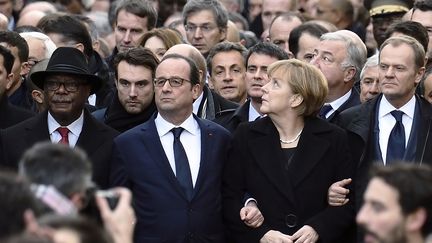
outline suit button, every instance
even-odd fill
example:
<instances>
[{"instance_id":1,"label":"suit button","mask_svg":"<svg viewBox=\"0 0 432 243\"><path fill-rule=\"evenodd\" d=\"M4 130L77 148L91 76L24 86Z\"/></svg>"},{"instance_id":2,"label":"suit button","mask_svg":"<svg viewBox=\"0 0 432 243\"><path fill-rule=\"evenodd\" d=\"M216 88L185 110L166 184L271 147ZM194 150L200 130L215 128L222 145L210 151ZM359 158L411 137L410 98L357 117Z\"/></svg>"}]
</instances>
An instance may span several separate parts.
<instances>
[{"instance_id":1,"label":"suit button","mask_svg":"<svg viewBox=\"0 0 432 243\"><path fill-rule=\"evenodd\" d=\"M194 211L192 210L194 209L190 208L187 210L191 213Z\"/></svg>"},{"instance_id":2,"label":"suit button","mask_svg":"<svg viewBox=\"0 0 432 243\"><path fill-rule=\"evenodd\" d=\"M285 224L288 226L286 227L292 228L296 227L297 223L297 216L294 214L289 214L285 216Z\"/></svg>"}]
</instances>

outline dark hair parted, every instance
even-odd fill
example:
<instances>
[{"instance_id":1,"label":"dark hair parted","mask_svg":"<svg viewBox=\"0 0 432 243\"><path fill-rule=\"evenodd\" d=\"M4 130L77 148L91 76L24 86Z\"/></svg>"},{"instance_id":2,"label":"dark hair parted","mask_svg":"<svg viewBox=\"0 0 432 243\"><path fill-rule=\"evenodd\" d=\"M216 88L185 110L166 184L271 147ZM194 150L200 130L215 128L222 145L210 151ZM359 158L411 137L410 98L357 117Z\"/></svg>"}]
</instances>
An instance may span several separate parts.
<instances>
[{"instance_id":1,"label":"dark hair parted","mask_svg":"<svg viewBox=\"0 0 432 243\"><path fill-rule=\"evenodd\" d=\"M391 37L393 33L399 33L412 37L418 41L420 42L426 52L428 51L427 49L429 41L429 36L426 28L421 24L417 22L411 21L397 21L389 26L387 29L386 34L387 39Z\"/></svg>"},{"instance_id":2,"label":"dark hair parted","mask_svg":"<svg viewBox=\"0 0 432 243\"><path fill-rule=\"evenodd\" d=\"M255 54L259 54L269 56L275 58L279 60L285 60L289 59L289 57L287 53L278 46L270 42L260 42L250 48L249 49L246 58L246 67L248 64L248 62L251 55L255 53Z\"/></svg>"},{"instance_id":3,"label":"dark hair parted","mask_svg":"<svg viewBox=\"0 0 432 243\"><path fill-rule=\"evenodd\" d=\"M125 10L127 12L135 15L142 18L147 18L147 26L148 30L153 30L156 26L157 17L157 13L156 11L149 1L137 0L120 0L117 7L115 11L115 23L117 23L117 21L118 15L121 10Z\"/></svg>"},{"instance_id":4,"label":"dark hair parted","mask_svg":"<svg viewBox=\"0 0 432 243\"><path fill-rule=\"evenodd\" d=\"M26 62L28 60L29 50L28 45L25 39L20 36L17 32L7 31L0 31L0 42L2 42L6 43L11 46L16 47L18 50L18 56L20 63Z\"/></svg>"},{"instance_id":5,"label":"dark hair parted","mask_svg":"<svg viewBox=\"0 0 432 243\"><path fill-rule=\"evenodd\" d=\"M219 54L218 53L234 51L240 53L243 58L244 65L246 63L247 49L242 45L238 43L228 42L220 42L210 49L209 53L206 60L208 72L209 72L211 76L212 66L212 61L215 55Z\"/></svg>"},{"instance_id":6,"label":"dark hair parted","mask_svg":"<svg viewBox=\"0 0 432 243\"><path fill-rule=\"evenodd\" d=\"M432 233L432 169L430 166L405 163L401 162L390 166L374 166L371 172L371 178L378 178L382 180L393 188L398 191L399 203L403 214L407 215L415 211L420 208L425 208L427 215L426 221L422 228L422 232L424 237L431 233Z\"/></svg>"},{"instance_id":7,"label":"dark hair parted","mask_svg":"<svg viewBox=\"0 0 432 243\"><path fill-rule=\"evenodd\" d=\"M116 78L118 78L118 66L120 62L124 61L128 63L129 64L136 66L143 66L151 70L153 79L155 76L155 70L159 63L158 58L154 55L152 51L146 48L142 47L137 47L126 50L128 51L118 53L114 59L115 71Z\"/></svg>"},{"instance_id":8,"label":"dark hair parted","mask_svg":"<svg viewBox=\"0 0 432 243\"><path fill-rule=\"evenodd\" d=\"M3 56L3 65L6 70L6 73L9 74L11 73L13 65L15 59L10 50L5 47L0 45L0 55Z\"/></svg>"},{"instance_id":9,"label":"dark hair parted","mask_svg":"<svg viewBox=\"0 0 432 243\"><path fill-rule=\"evenodd\" d=\"M188 57L182 56L184 55L174 54L168 54L162 58L161 63L168 59L181 59L185 61L189 64L190 70L189 78L192 85L193 86L199 84L200 84L200 79L199 70L197 66L193 60Z\"/></svg>"},{"instance_id":10,"label":"dark hair parted","mask_svg":"<svg viewBox=\"0 0 432 243\"><path fill-rule=\"evenodd\" d=\"M293 29L290 33L288 41L289 45L289 49L293 54L296 58L299 51L299 41L302 35L306 33L317 38L318 39L324 34L328 32L329 31L320 25L315 23L311 23L307 22L300 25Z\"/></svg>"},{"instance_id":11,"label":"dark hair parted","mask_svg":"<svg viewBox=\"0 0 432 243\"><path fill-rule=\"evenodd\" d=\"M188 17L193 14L204 10L210 10L213 14L216 24L217 25L219 29L225 29L227 28L228 18L228 13L224 6L222 5L220 1L216 0L188 0L184 7L182 15L183 15L183 24L186 25L187 23Z\"/></svg>"},{"instance_id":12,"label":"dark hair parted","mask_svg":"<svg viewBox=\"0 0 432 243\"><path fill-rule=\"evenodd\" d=\"M93 55L93 49L91 36L89 31L82 21L77 18L73 16L61 14L51 14L44 17L38 22L37 27L41 29L43 33L48 34L53 33L61 35L61 41L67 44L67 46L71 46L80 43L84 46L84 54L86 55L87 59Z\"/></svg>"}]
</instances>

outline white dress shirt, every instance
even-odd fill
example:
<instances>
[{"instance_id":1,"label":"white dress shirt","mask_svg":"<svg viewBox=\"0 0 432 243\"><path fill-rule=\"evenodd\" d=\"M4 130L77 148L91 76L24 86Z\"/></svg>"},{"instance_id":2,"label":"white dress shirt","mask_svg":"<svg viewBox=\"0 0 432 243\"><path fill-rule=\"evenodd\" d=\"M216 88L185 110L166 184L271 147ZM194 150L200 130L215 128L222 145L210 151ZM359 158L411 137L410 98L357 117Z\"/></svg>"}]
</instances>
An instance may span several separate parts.
<instances>
[{"instance_id":1,"label":"white dress shirt","mask_svg":"<svg viewBox=\"0 0 432 243\"><path fill-rule=\"evenodd\" d=\"M180 136L180 140L185 150L188 160L191 171L192 180L194 188L197 179L200 166L201 154L201 132L198 123L194 118L192 114L179 126L176 126L167 121L159 114L158 114L155 120L155 123L160 140L164 150L174 174L176 174L175 162L173 144L174 140L174 136L170 129L177 127L181 127L185 129Z\"/></svg>"},{"instance_id":2,"label":"white dress shirt","mask_svg":"<svg viewBox=\"0 0 432 243\"><path fill-rule=\"evenodd\" d=\"M78 140L80 133L81 133L84 121L84 113L82 112L79 118L67 126L69 130L68 136L69 146L73 148L76 144ZM55 129L57 129L62 126L56 121L52 115L48 112L48 130L50 135L50 139L52 143L58 143L61 139L61 134Z\"/></svg>"},{"instance_id":3,"label":"white dress shirt","mask_svg":"<svg viewBox=\"0 0 432 243\"><path fill-rule=\"evenodd\" d=\"M397 109L392 105L389 102L383 95L379 105L378 117L379 133L379 142L382 158L385 165L386 159L389 136L393 128L396 123L396 119L394 117L391 113L392 111L397 110L404 112L402 118L402 122L404 126L405 134L405 147L407 146L413 122L414 115L416 102L415 95L403 106L399 109Z\"/></svg>"},{"instance_id":4,"label":"white dress shirt","mask_svg":"<svg viewBox=\"0 0 432 243\"><path fill-rule=\"evenodd\" d=\"M249 113L248 113L249 115L248 120L249 122L254 121L258 118L261 117L261 116L257 110L253 107L252 102L251 100L249 107Z\"/></svg>"},{"instance_id":5,"label":"white dress shirt","mask_svg":"<svg viewBox=\"0 0 432 243\"><path fill-rule=\"evenodd\" d=\"M331 116L334 112L348 100L352 92L352 90L349 90L346 94L339 98L329 103L325 103L324 105L329 105L333 108L324 116L327 118Z\"/></svg>"},{"instance_id":6,"label":"white dress shirt","mask_svg":"<svg viewBox=\"0 0 432 243\"><path fill-rule=\"evenodd\" d=\"M198 114L200 105L203 98L203 96L204 92L202 92L198 98L193 102L193 112L196 116ZM203 109L207 108L205 106L207 104L204 104L204 105Z\"/></svg>"}]
</instances>

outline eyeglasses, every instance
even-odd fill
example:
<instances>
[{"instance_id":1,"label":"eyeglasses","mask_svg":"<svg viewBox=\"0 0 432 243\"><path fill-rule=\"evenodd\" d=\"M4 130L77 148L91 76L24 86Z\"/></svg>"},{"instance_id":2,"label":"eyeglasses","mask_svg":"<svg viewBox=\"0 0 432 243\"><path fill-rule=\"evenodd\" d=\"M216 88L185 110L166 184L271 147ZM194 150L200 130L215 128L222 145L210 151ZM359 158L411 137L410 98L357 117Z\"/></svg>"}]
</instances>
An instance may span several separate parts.
<instances>
[{"instance_id":1,"label":"eyeglasses","mask_svg":"<svg viewBox=\"0 0 432 243\"><path fill-rule=\"evenodd\" d=\"M193 33L195 33L199 27L202 33L208 33L215 29L217 27L209 25L204 25L198 26L190 24L186 24L185 27L186 32Z\"/></svg>"},{"instance_id":2,"label":"eyeglasses","mask_svg":"<svg viewBox=\"0 0 432 243\"><path fill-rule=\"evenodd\" d=\"M46 89L50 91L56 91L61 87L59 86L63 85L64 89L69 92L74 92L78 91L80 85L85 84L84 82L68 82L50 81L46 81L44 86L45 86Z\"/></svg>"},{"instance_id":3,"label":"eyeglasses","mask_svg":"<svg viewBox=\"0 0 432 243\"><path fill-rule=\"evenodd\" d=\"M155 87L163 87L167 81L168 81L171 87L178 87L182 86L182 85L184 81L188 82L192 82L189 80L178 77L173 77L171 78L156 78L154 79L154 83Z\"/></svg>"}]
</instances>

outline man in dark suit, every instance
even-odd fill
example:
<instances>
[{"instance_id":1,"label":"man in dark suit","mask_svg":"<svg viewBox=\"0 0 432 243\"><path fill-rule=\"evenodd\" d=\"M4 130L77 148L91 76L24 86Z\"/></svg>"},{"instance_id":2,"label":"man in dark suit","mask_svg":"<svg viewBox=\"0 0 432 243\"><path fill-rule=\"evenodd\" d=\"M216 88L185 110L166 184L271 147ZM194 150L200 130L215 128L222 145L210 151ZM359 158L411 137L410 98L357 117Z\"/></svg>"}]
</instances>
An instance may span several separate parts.
<instances>
[{"instance_id":1,"label":"man in dark suit","mask_svg":"<svg viewBox=\"0 0 432 243\"><path fill-rule=\"evenodd\" d=\"M0 132L0 162L2 166L10 167L16 169L20 158L24 152L34 144L40 141L50 140L54 143L64 143L72 147L79 146L88 154L93 166L93 179L100 187L104 188L108 186L109 161L113 138L118 135L118 132L96 121L85 108L85 104L89 95L94 93L101 87L102 81L96 76L90 74L84 54L75 48L67 47L60 47L53 54L48 64L46 71L35 72L31 76L32 81L40 88L44 90L44 94L48 110L26 121Z\"/></svg>"},{"instance_id":2,"label":"man in dark suit","mask_svg":"<svg viewBox=\"0 0 432 243\"><path fill-rule=\"evenodd\" d=\"M13 81L13 74L11 74L12 67L14 62L14 58L10 51L4 47L0 45L0 117L1 115L0 124L0 129L3 129L9 127L29 118L33 116L31 112L15 106L9 103L6 91L12 85Z\"/></svg>"},{"instance_id":3,"label":"man in dark suit","mask_svg":"<svg viewBox=\"0 0 432 243\"><path fill-rule=\"evenodd\" d=\"M324 75L328 82L329 92L324 105L319 114L320 117L330 122L335 122L341 111L360 104L359 92L354 85L359 80L360 72L366 60L366 47L359 37L352 32L345 30L341 31L327 33L321 36L320 43L314 50L314 57L311 61Z\"/></svg>"},{"instance_id":4,"label":"man in dark suit","mask_svg":"<svg viewBox=\"0 0 432 243\"><path fill-rule=\"evenodd\" d=\"M425 62L425 51L419 42L410 37L393 37L385 41L381 47L379 59L379 83L382 94L370 101L341 113L338 124L348 131L351 149L354 159L359 162L357 174L357 183L359 200L366 186L368 170L373 163L388 165L398 160L402 160L408 163L432 164L432 138L431 134L432 112L430 104L422 98L415 95L415 90L423 75Z\"/></svg>"},{"instance_id":5,"label":"man in dark suit","mask_svg":"<svg viewBox=\"0 0 432 243\"><path fill-rule=\"evenodd\" d=\"M274 44L267 42L261 42L250 48L246 58L246 79L245 77L248 100L238 108L236 110L232 116L230 116L225 120L221 120L219 123L231 132L234 132L238 125L243 122L249 122L255 120L263 115L260 111L261 103L262 102L261 98L263 94L261 88L269 82L267 74L267 68L270 64L279 60L288 59L288 54Z\"/></svg>"},{"instance_id":6,"label":"man in dark suit","mask_svg":"<svg viewBox=\"0 0 432 243\"><path fill-rule=\"evenodd\" d=\"M164 57L156 70L154 83L155 89L155 100L158 112L154 117L145 123L125 132L114 140L114 147L112 155L112 171L110 179L111 186L127 186L132 190L137 222L135 233L135 242L201 242L224 242L224 228L222 223L221 206L221 173L230 142L230 133L213 122L198 118L192 111L192 104L199 94L199 72L194 62L189 58L176 54L171 54ZM187 149L182 148L187 145Z\"/></svg>"}]
</instances>

